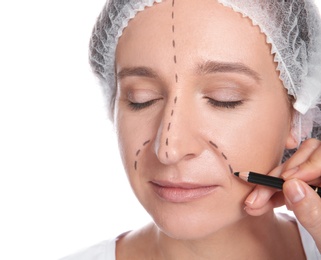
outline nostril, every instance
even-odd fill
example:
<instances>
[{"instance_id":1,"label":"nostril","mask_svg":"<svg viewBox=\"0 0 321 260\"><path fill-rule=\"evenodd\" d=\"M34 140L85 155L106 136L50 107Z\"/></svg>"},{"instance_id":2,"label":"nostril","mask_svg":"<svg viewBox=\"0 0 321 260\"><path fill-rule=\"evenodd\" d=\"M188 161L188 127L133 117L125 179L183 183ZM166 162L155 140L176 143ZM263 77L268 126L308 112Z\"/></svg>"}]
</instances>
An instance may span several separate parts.
<instances>
[{"instance_id":1,"label":"nostril","mask_svg":"<svg viewBox=\"0 0 321 260\"><path fill-rule=\"evenodd\" d=\"M188 154L186 154L184 159L187 160L194 158L196 155L192 153Z\"/></svg>"}]
</instances>

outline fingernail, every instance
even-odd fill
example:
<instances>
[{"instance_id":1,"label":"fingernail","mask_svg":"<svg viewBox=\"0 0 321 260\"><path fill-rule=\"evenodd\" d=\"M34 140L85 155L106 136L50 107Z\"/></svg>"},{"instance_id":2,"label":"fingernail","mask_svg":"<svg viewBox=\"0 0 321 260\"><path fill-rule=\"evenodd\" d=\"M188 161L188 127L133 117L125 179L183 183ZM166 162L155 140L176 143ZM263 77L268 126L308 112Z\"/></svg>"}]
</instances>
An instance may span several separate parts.
<instances>
[{"instance_id":1,"label":"fingernail","mask_svg":"<svg viewBox=\"0 0 321 260\"><path fill-rule=\"evenodd\" d=\"M302 200L305 196L305 190L301 183L296 179L292 179L287 182L287 191L286 196L289 201L293 204L294 204Z\"/></svg>"},{"instance_id":2,"label":"fingernail","mask_svg":"<svg viewBox=\"0 0 321 260\"><path fill-rule=\"evenodd\" d=\"M247 198L245 202L245 204L249 205L253 205L258 195L258 190L254 190Z\"/></svg>"},{"instance_id":3,"label":"fingernail","mask_svg":"<svg viewBox=\"0 0 321 260\"><path fill-rule=\"evenodd\" d=\"M291 169L284 172L282 175L283 178L286 179L290 177L296 173L299 169L298 165L297 167Z\"/></svg>"}]
</instances>

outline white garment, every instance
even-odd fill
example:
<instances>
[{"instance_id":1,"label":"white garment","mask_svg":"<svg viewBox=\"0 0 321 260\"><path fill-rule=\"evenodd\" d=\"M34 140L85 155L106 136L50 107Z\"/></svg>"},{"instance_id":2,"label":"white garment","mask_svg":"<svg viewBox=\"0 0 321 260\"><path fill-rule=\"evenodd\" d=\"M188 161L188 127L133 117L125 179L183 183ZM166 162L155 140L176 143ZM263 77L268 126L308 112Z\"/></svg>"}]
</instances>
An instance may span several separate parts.
<instances>
[{"instance_id":1,"label":"white garment","mask_svg":"<svg viewBox=\"0 0 321 260\"><path fill-rule=\"evenodd\" d=\"M88 248L84 250L70 256L60 259L61 260L116 260L116 243L117 239L110 239L112 240L107 240L95 245ZM299 222L297 222L303 246L306 256L306 260L321 260L321 255L318 250L314 241L310 234L309 234Z\"/></svg>"},{"instance_id":2,"label":"white garment","mask_svg":"<svg viewBox=\"0 0 321 260\"><path fill-rule=\"evenodd\" d=\"M112 239L110 240L106 240L90 247L75 254L66 257L59 260L116 260L116 255L115 257L116 249L116 240L118 239Z\"/></svg>"}]
</instances>

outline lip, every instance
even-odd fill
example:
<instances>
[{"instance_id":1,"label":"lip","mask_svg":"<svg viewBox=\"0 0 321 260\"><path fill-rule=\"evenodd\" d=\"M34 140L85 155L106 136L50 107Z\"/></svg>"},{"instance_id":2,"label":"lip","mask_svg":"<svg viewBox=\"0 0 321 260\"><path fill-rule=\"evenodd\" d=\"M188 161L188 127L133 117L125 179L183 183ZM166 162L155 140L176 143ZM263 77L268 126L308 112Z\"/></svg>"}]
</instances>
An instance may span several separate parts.
<instances>
[{"instance_id":1,"label":"lip","mask_svg":"<svg viewBox=\"0 0 321 260\"><path fill-rule=\"evenodd\" d=\"M163 200L170 202L176 203L180 203L187 202L202 198L208 195L216 190L220 186L216 185L207 185L191 183L177 183L165 182L154 181L150 182L155 193Z\"/></svg>"}]
</instances>

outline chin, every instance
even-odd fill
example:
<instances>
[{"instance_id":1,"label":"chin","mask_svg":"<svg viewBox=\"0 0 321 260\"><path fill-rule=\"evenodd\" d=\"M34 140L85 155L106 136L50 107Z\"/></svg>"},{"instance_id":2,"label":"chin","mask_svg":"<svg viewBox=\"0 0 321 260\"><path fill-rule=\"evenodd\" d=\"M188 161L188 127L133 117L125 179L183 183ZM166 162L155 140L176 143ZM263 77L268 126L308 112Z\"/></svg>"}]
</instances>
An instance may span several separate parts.
<instances>
[{"instance_id":1,"label":"chin","mask_svg":"<svg viewBox=\"0 0 321 260\"><path fill-rule=\"evenodd\" d=\"M247 216L246 212L241 209L236 209L232 212L230 208L229 211L208 209L202 210L192 208L190 212L182 210L180 211L176 209L166 211L166 210L157 211L156 214L151 214L156 225L164 234L171 238L179 240L198 240L213 236L221 231L226 230L236 225Z\"/></svg>"}]
</instances>

